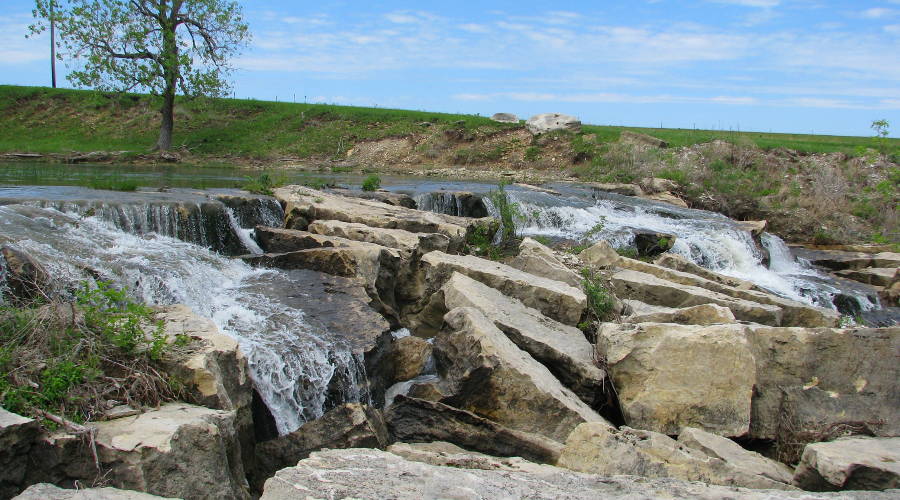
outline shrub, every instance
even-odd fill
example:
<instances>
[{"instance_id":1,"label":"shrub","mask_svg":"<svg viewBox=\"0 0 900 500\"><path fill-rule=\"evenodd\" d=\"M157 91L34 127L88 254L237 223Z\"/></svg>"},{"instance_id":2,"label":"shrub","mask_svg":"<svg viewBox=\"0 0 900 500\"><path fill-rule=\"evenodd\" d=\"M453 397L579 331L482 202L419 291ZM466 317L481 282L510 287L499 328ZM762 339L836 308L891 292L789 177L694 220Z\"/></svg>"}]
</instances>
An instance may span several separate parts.
<instances>
[{"instance_id":1,"label":"shrub","mask_svg":"<svg viewBox=\"0 0 900 500\"><path fill-rule=\"evenodd\" d=\"M607 321L613 318L614 314L614 302L612 294L606 288L603 284L600 278L588 269L582 270L582 282L587 298L589 312L597 321Z\"/></svg>"},{"instance_id":2,"label":"shrub","mask_svg":"<svg viewBox=\"0 0 900 500\"><path fill-rule=\"evenodd\" d=\"M287 178L282 174L274 175L264 171L255 178L247 176L244 183L240 188L252 193L270 196L273 194L273 189L283 186L287 183Z\"/></svg>"},{"instance_id":3,"label":"shrub","mask_svg":"<svg viewBox=\"0 0 900 500\"><path fill-rule=\"evenodd\" d=\"M517 235L516 222L522 220L523 216L518 203L510 201L508 193L505 190L505 184L500 183L495 191L493 190L488 193L488 198L498 212L500 220L501 241L505 242L509 242L516 239Z\"/></svg>"},{"instance_id":4,"label":"shrub","mask_svg":"<svg viewBox=\"0 0 900 500\"><path fill-rule=\"evenodd\" d=\"M365 178L362 184L362 191L375 191L379 189L381 185L381 180L378 175L372 174Z\"/></svg>"}]
</instances>

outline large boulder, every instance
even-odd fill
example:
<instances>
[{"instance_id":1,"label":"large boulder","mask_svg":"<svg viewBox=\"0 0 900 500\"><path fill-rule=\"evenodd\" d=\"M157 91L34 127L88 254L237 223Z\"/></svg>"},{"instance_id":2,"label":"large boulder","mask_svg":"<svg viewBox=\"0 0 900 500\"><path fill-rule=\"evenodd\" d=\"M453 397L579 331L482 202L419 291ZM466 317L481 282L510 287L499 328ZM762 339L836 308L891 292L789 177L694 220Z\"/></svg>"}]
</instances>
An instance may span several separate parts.
<instances>
[{"instance_id":1,"label":"large boulder","mask_svg":"<svg viewBox=\"0 0 900 500\"><path fill-rule=\"evenodd\" d=\"M870 285L884 287L888 286L892 283L897 272L897 268L865 268L861 269L849 269L835 272L836 275Z\"/></svg>"},{"instance_id":2,"label":"large boulder","mask_svg":"<svg viewBox=\"0 0 900 500\"><path fill-rule=\"evenodd\" d=\"M388 444L388 435L380 410L357 403L349 403L333 409L318 419L306 423L294 432L257 444L256 449L256 469L253 474L255 486L261 486L263 481L282 468L294 465L300 460L308 457L311 452L325 448L385 448Z\"/></svg>"},{"instance_id":3,"label":"large boulder","mask_svg":"<svg viewBox=\"0 0 900 500\"><path fill-rule=\"evenodd\" d=\"M815 443L807 445L794 475L794 483L803 489L815 491L854 490L881 490L900 488L900 437L888 438L872 438L858 437L840 439L830 442Z\"/></svg>"},{"instance_id":4,"label":"large boulder","mask_svg":"<svg viewBox=\"0 0 900 500\"><path fill-rule=\"evenodd\" d=\"M479 310L515 344L545 366L567 387L573 391L584 401L593 406L604 401L604 382L607 374L594 363L592 346L581 331L548 318L535 309L526 306L520 301L502 294L498 291L459 273L454 273L444 286L431 297L431 301L423 312L422 319L425 323L421 327L428 331L439 329L443 323L443 316L447 312L458 307L471 307Z\"/></svg>"},{"instance_id":5,"label":"large boulder","mask_svg":"<svg viewBox=\"0 0 900 500\"><path fill-rule=\"evenodd\" d=\"M884 287L885 288L878 293L880 298L886 306L894 307L895 306L900 307L900 269L897 269L890 283Z\"/></svg>"},{"instance_id":6,"label":"large boulder","mask_svg":"<svg viewBox=\"0 0 900 500\"><path fill-rule=\"evenodd\" d=\"M900 374L897 358L900 353L900 328L861 329L801 328L771 328L754 326L746 329L747 338L755 359L757 376L750 433L752 437L763 439L794 439L785 433L795 432L816 434L836 425L865 423L869 430L879 436L900 436L900 421L897 417L897 410L900 406L900 391L897 384Z\"/></svg>"},{"instance_id":7,"label":"large boulder","mask_svg":"<svg viewBox=\"0 0 900 500\"><path fill-rule=\"evenodd\" d=\"M661 139L645 134L625 130L620 133L619 141L639 145L648 146L656 148L664 148L668 147L668 143ZM658 179L662 181L667 179Z\"/></svg>"},{"instance_id":8,"label":"large boulder","mask_svg":"<svg viewBox=\"0 0 900 500\"><path fill-rule=\"evenodd\" d=\"M624 474L655 478L672 478L687 481L702 481L710 484L753 488L794 489L789 485L738 469L717 458L713 458L702 452L681 444L666 435L650 431L632 429L628 427L617 429L587 422L576 428L569 437L559 459L558 465L575 471L608 476Z\"/></svg>"},{"instance_id":9,"label":"large boulder","mask_svg":"<svg viewBox=\"0 0 900 500\"><path fill-rule=\"evenodd\" d=\"M106 478L115 487L142 491L158 495L189 499L213 498L230 499L249 499L250 495L241 460L241 452L234 428L234 412L216 410L180 403L169 403L139 416L95 423L97 430L96 441L99 460L106 473Z\"/></svg>"},{"instance_id":10,"label":"large boulder","mask_svg":"<svg viewBox=\"0 0 900 500\"><path fill-rule=\"evenodd\" d=\"M798 255L808 260L814 265L821 266L834 271L852 269L875 268L900 268L900 253L892 252L868 253L825 250L807 250L799 249Z\"/></svg>"},{"instance_id":11,"label":"large boulder","mask_svg":"<svg viewBox=\"0 0 900 500\"><path fill-rule=\"evenodd\" d=\"M653 263L673 270L696 275L702 278L728 286L741 289L758 289L752 282L714 272L700 266L679 255L667 252L661 255Z\"/></svg>"},{"instance_id":12,"label":"large boulder","mask_svg":"<svg viewBox=\"0 0 900 500\"><path fill-rule=\"evenodd\" d=\"M432 355L432 345L425 339L413 336L408 336L394 340L392 347L392 361L391 363L394 375L393 382L399 382L413 379L422 373Z\"/></svg>"},{"instance_id":13,"label":"large boulder","mask_svg":"<svg viewBox=\"0 0 900 500\"><path fill-rule=\"evenodd\" d=\"M818 494L805 492L749 489L709 485L672 479L649 479L625 476L607 476L577 473L556 467L533 464L525 470L466 468L433 465L409 460L389 452L370 449L317 451L293 467L282 470L266 482L261 500L295 500L299 498L342 498L412 500L427 498L449 498L463 500L524 498L538 500L562 499L573 500L603 499L624 500L659 498L678 500L853 500L857 499L886 500L895 497L895 492L875 493L846 492L840 495L824 493Z\"/></svg>"},{"instance_id":14,"label":"large boulder","mask_svg":"<svg viewBox=\"0 0 900 500\"><path fill-rule=\"evenodd\" d=\"M519 254L508 262L510 266L531 274L563 282L573 287L580 288L582 278L559 260L552 250L531 238L525 237L519 246Z\"/></svg>"},{"instance_id":15,"label":"large boulder","mask_svg":"<svg viewBox=\"0 0 900 500\"><path fill-rule=\"evenodd\" d=\"M627 269L612 274L611 283L617 297L637 300L654 305L676 308L680 308L706 304L714 304L729 308L737 319L775 326L781 325L782 310L777 307L732 297L695 286L686 285L659 278L653 275L643 272Z\"/></svg>"},{"instance_id":16,"label":"large boulder","mask_svg":"<svg viewBox=\"0 0 900 500\"><path fill-rule=\"evenodd\" d=\"M416 202L411 196L406 194L390 192L385 190L367 191L356 191L349 189L333 187L328 189L328 192L347 197L378 201L379 202L389 205L404 207L412 209L417 209Z\"/></svg>"},{"instance_id":17,"label":"large boulder","mask_svg":"<svg viewBox=\"0 0 900 500\"><path fill-rule=\"evenodd\" d=\"M375 201L350 198L298 186L286 186L275 190L275 196L285 208L285 227L292 229L305 230L311 222L322 220L334 220L357 223L379 228L400 229L416 233L442 233L450 239L448 251L455 252L462 248L465 243L467 232L479 225L490 223L481 219L470 219L388 205Z\"/></svg>"},{"instance_id":18,"label":"large boulder","mask_svg":"<svg viewBox=\"0 0 900 500\"><path fill-rule=\"evenodd\" d=\"M408 256L420 253L425 253L434 250L447 252L450 241L446 235L438 233L414 233L399 229L378 228L351 222L333 221L318 221L310 223L307 230L312 233L343 238L350 240L372 243L386 247L402 250Z\"/></svg>"},{"instance_id":19,"label":"large boulder","mask_svg":"<svg viewBox=\"0 0 900 500\"><path fill-rule=\"evenodd\" d=\"M574 132L580 132L581 128L581 121L576 117L558 113L544 113L533 116L526 121L526 127L532 134L537 135L558 130L566 130Z\"/></svg>"},{"instance_id":20,"label":"large boulder","mask_svg":"<svg viewBox=\"0 0 900 500\"><path fill-rule=\"evenodd\" d=\"M458 272L498 290L506 295L519 299L527 306L539 310L542 314L568 325L576 325L583 315L587 302L585 294L580 290L564 283L524 272L509 266L473 256L463 256L446 254L442 252L430 252L422 257L420 264L420 274L425 290L421 295L426 297L441 287L451 277L454 272Z\"/></svg>"},{"instance_id":21,"label":"large boulder","mask_svg":"<svg viewBox=\"0 0 900 500\"><path fill-rule=\"evenodd\" d=\"M725 436L742 436L749 430L753 389L756 378L756 366L741 325L723 325L705 326L643 323L636 325L620 325L606 322L597 332L597 351L599 359L604 360L618 394L622 412L628 426L674 435L687 425Z\"/></svg>"},{"instance_id":22,"label":"large boulder","mask_svg":"<svg viewBox=\"0 0 900 500\"><path fill-rule=\"evenodd\" d=\"M587 266L604 269L614 266L618 261L620 257L616 250L612 248L610 244L604 240L601 240L579 253L578 256Z\"/></svg>"},{"instance_id":23,"label":"large boulder","mask_svg":"<svg viewBox=\"0 0 900 500\"><path fill-rule=\"evenodd\" d=\"M387 451L411 461L440 466L445 466L468 469L499 470L540 470L540 466L534 468L535 464L517 457L496 457L477 452L467 450L451 443L437 441L425 443L395 443L388 447Z\"/></svg>"},{"instance_id":24,"label":"large boulder","mask_svg":"<svg viewBox=\"0 0 900 500\"><path fill-rule=\"evenodd\" d=\"M385 419L394 440L410 442L420 442L443 441L495 456L511 457L516 456L542 463L556 463L563 444L546 437L536 434L514 430L493 421L463 410L440 403L399 395L385 413Z\"/></svg>"},{"instance_id":25,"label":"large boulder","mask_svg":"<svg viewBox=\"0 0 900 500\"><path fill-rule=\"evenodd\" d=\"M29 462L30 452L34 443L41 431L40 425L36 421L5 410L0 407L0 498L8 498L20 491L26 484L25 480Z\"/></svg>"},{"instance_id":26,"label":"large boulder","mask_svg":"<svg viewBox=\"0 0 900 500\"><path fill-rule=\"evenodd\" d=\"M703 304L695 306L677 309L671 308L661 308L665 310L634 314L628 317L625 322L630 323L671 323L701 325L708 325L726 323L735 323L736 319L729 308L713 304Z\"/></svg>"},{"instance_id":27,"label":"large boulder","mask_svg":"<svg viewBox=\"0 0 900 500\"><path fill-rule=\"evenodd\" d=\"M40 483L31 486L19 495L14 497L13 500L167 500L163 497L140 492L107 487L78 489L63 489L51 484Z\"/></svg>"},{"instance_id":28,"label":"large boulder","mask_svg":"<svg viewBox=\"0 0 900 500\"><path fill-rule=\"evenodd\" d=\"M731 440L696 428L684 427L678 436L678 442L684 445L704 453L710 457L720 459L741 471L749 474L753 474L786 484L790 484L793 477L793 472L791 468L780 462L767 458L760 454L745 449Z\"/></svg>"},{"instance_id":29,"label":"large boulder","mask_svg":"<svg viewBox=\"0 0 900 500\"><path fill-rule=\"evenodd\" d=\"M447 328L435 338L434 345L438 371L449 387L445 393L452 394L441 401L446 404L475 413L517 430L538 434L562 442L573 428L582 422L593 421L609 424L571 391L563 386L548 369L519 348L479 310L472 308L455 308L444 317Z\"/></svg>"}]
</instances>

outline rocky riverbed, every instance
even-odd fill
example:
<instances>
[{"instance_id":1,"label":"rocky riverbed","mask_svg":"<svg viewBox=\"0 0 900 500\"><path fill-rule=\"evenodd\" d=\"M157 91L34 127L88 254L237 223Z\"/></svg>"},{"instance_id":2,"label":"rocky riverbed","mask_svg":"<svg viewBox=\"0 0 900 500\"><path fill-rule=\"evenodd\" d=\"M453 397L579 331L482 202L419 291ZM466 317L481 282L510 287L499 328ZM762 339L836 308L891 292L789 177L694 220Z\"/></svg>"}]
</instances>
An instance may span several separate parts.
<instances>
[{"instance_id":1,"label":"rocky riverbed","mask_svg":"<svg viewBox=\"0 0 900 500\"><path fill-rule=\"evenodd\" d=\"M275 222L267 199L213 196L191 209L166 201L166 220L140 233L89 203L64 205L7 198L0 208L7 294L22 293L15 283L40 283L33 270L47 267L49 280L84 279L85 270L130 283L140 274L139 293L153 303L169 337L189 336L194 349L166 367L185 381L185 400L108 415L106 420L86 423L91 440L65 427L49 429L34 420L0 409L0 498L178 498L711 498L896 498L900 470L899 327L848 326L830 295L776 293L768 281L717 272L692 261L677 239L701 238L698 227L732 223L718 219L682 224L683 234L642 233L656 240L636 254L620 255L611 244L636 241L612 207L604 214L607 232L576 256L527 237L496 261L472 253L474 236L497 231L498 220L463 207L462 196L430 198L432 207L455 208L455 215L411 209L421 203L392 193L367 196L290 185L274 191L282 212ZM883 311L895 305L900 253L814 251L804 258L859 284ZM569 209L529 211L531 233L577 231L579 218L550 227L542 222ZM673 220L686 220L682 207L655 205L641 215L667 210ZM601 318L595 306L597 285L608 293L609 307ZM761 247L760 234L746 231L746 240ZM216 239L201 238L207 231L226 231ZM218 254L201 247L222 241ZM167 245L173 250L165 258L153 257Z\"/></svg>"}]
</instances>

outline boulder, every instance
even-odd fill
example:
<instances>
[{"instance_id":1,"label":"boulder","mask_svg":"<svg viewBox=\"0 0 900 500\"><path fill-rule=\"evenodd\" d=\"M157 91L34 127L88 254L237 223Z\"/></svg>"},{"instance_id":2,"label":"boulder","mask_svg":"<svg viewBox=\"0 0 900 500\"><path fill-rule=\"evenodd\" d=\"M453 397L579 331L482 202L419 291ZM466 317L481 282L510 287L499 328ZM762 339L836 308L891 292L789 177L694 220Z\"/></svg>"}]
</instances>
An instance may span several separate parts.
<instances>
[{"instance_id":1,"label":"boulder","mask_svg":"<svg viewBox=\"0 0 900 500\"><path fill-rule=\"evenodd\" d=\"M573 132L580 132L581 128L581 123L577 117L558 113L545 113L532 116L526 122L526 127L533 135L537 135L558 130L567 130Z\"/></svg>"},{"instance_id":2,"label":"boulder","mask_svg":"<svg viewBox=\"0 0 900 500\"><path fill-rule=\"evenodd\" d=\"M618 429L587 423L577 427L568 438L557 465L576 471L607 476L624 474L655 478L670 478L688 481L702 481L713 485L736 486L751 488L794 489L789 485L740 470L719 459L679 443L664 434L625 427Z\"/></svg>"},{"instance_id":3,"label":"boulder","mask_svg":"<svg viewBox=\"0 0 900 500\"><path fill-rule=\"evenodd\" d=\"M588 182L583 184L591 188L595 191L609 192L626 196L641 197L645 195L645 194L640 185L623 183L604 183Z\"/></svg>"},{"instance_id":4,"label":"boulder","mask_svg":"<svg viewBox=\"0 0 900 500\"><path fill-rule=\"evenodd\" d=\"M807 444L794 476L794 484L804 489L814 491L851 490L886 490L900 487L900 437L888 438L871 438L858 437L840 439L830 442Z\"/></svg>"},{"instance_id":5,"label":"boulder","mask_svg":"<svg viewBox=\"0 0 900 500\"><path fill-rule=\"evenodd\" d=\"M501 458L467 450L450 443L437 441L426 443L395 443L388 447L387 451L410 461L424 463L432 465L469 469L496 470L540 470L540 466L517 457L507 457Z\"/></svg>"},{"instance_id":6,"label":"boulder","mask_svg":"<svg viewBox=\"0 0 900 500\"><path fill-rule=\"evenodd\" d=\"M641 196L644 199L665 203L684 208L689 208L688 204L681 198L670 192L666 191L664 192L660 192L648 194Z\"/></svg>"},{"instance_id":7,"label":"boulder","mask_svg":"<svg viewBox=\"0 0 900 500\"><path fill-rule=\"evenodd\" d=\"M669 179L652 177L640 179L639 184L646 194L664 193L674 191L679 187L677 183Z\"/></svg>"},{"instance_id":8,"label":"boulder","mask_svg":"<svg viewBox=\"0 0 900 500\"><path fill-rule=\"evenodd\" d=\"M671 234L646 231L636 231L634 235L634 245L637 250L638 255L646 257L653 257L666 252L671 249L675 242L676 237Z\"/></svg>"},{"instance_id":9,"label":"boulder","mask_svg":"<svg viewBox=\"0 0 900 500\"><path fill-rule=\"evenodd\" d=\"M387 205L381 202L344 197L299 186L286 186L275 190L275 196L285 208L285 226L290 229L305 230L311 222L319 220L334 220L364 224L373 227L404 230L415 233L441 233L450 239L448 251L455 252L464 247L467 233L480 225L491 224L491 221L480 219L470 219L410 209L405 207Z\"/></svg>"},{"instance_id":10,"label":"boulder","mask_svg":"<svg viewBox=\"0 0 900 500\"><path fill-rule=\"evenodd\" d=\"M394 373L394 382L406 381L414 378L421 374L432 354L432 345L422 338L411 336L407 336L394 341L392 355L393 360L392 362Z\"/></svg>"},{"instance_id":11,"label":"boulder","mask_svg":"<svg viewBox=\"0 0 900 500\"><path fill-rule=\"evenodd\" d=\"M169 403L139 416L95 423L97 430L96 442L100 464L106 471L106 478L116 487L141 491L158 495L189 499L200 498L249 499L250 495L240 456L241 452L234 428L234 412L216 410L180 403Z\"/></svg>"},{"instance_id":12,"label":"boulder","mask_svg":"<svg viewBox=\"0 0 900 500\"><path fill-rule=\"evenodd\" d=\"M593 348L579 329L565 325L548 318L535 309L523 305L521 301L506 296L498 291L459 273L454 274L438 292L432 295L431 301L425 310L423 329L433 331L442 327L444 313L459 307L469 307L477 309L521 349L525 351L542 364L567 387L573 391L584 401L593 406L605 402L604 383L606 379L606 373L595 365L593 357Z\"/></svg>"},{"instance_id":13,"label":"boulder","mask_svg":"<svg viewBox=\"0 0 900 500\"><path fill-rule=\"evenodd\" d=\"M649 304L677 308L689 307L704 304L714 304L729 308L737 319L775 326L781 325L782 310L775 306L762 304L728 296L723 294L694 286L680 284L645 273L631 270L624 270L615 273L611 278L612 288L618 297L638 300Z\"/></svg>"},{"instance_id":14,"label":"boulder","mask_svg":"<svg viewBox=\"0 0 900 500\"><path fill-rule=\"evenodd\" d=\"M834 272L838 276L874 286L886 287L891 285L898 270L897 268L865 268L863 269L850 269Z\"/></svg>"},{"instance_id":15,"label":"boulder","mask_svg":"<svg viewBox=\"0 0 900 500\"><path fill-rule=\"evenodd\" d=\"M14 497L13 500L167 500L163 497L140 492L107 487L78 489L63 489L51 484L40 483L31 486L19 495Z\"/></svg>"},{"instance_id":16,"label":"boulder","mask_svg":"<svg viewBox=\"0 0 900 500\"><path fill-rule=\"evenodd\" d=\"M700 305L677 309L671 309L666 311L641 314L634 314L626 319L626 323L673 323L693 325L709 325L727 323L735 323L736 319L729 308L713 304L702 304Z\"/></svg>"},{"instance_id":17,"label":"boulder","mask_svg":"<svg viewBox=\"0 0 900 500\"><path fill-rule=\"evenodd\" d=\"M510 457L515 456L542 463L556 463L563 444L540 435L514 430L470 412L456 408L437 402L399 395L392 406L385 412L385 419L393 438L398 441L417 442L443 441L495 456Z\"/></svg>"},{"instance_id":18,"label":"boulder","mask_svg":"<svg viewBox=\"0 0 900 500\"><path fill-rule=\"evenodd\" d=\"M52 295L50 288L52 284L50 275L44 267L28 253L9 246L1 246L0 255L4 261L0 265L0 280L5 280L8 290L8 295L7 299L14 303L28 303ZM5 291L0 287L0 292Z\"/></svg>"},{"instance_id":19,"label":"boulder","mask_svg":"<svg viewBox=\"0 0 900 500\"><path fill-rule=\"evenodd\" d=\"M605 322L597 332L597 358L604 360L619 397L620 406L628 426L674 435L684 426L696 427L723 436L742 436L749 430L753 389L756 378L756 366L741 325L717 325L709 326L642 323L638 325L620 325Z\"/></svg>"},{"instance_id":20,"label":"boulder","mask_svg":"<svg viewBox=\"0 0 900 500\"><path fill-rule=\"evenodd\" d=\"M421 280L425 285L426 291L421 294L426 297L444 285L454 272L458 272L498 290L506 295L521 300L525 305L538 310L547 316L568 325L576 325L583 315L587 302L586 297L582 291L564 283L524 272L509 266L473 256L458 256L435 251L423 256L420 263Z\"/></svg>"},{"instance_id":21,"label":"boulder","mask_svg":"<svg viewBox=\"0 0 900 500\"><path fill-rule=\"evenodd\" d=\"M447 251L450 240L446 235L435 233L412 233L404 230L394 229L376 228L357 223L350 223L338 221L317 221L309 224L308 231L312 233L343 238L349 240L371 243L403 251L407 257L420 253L426 253L433 250Z\"/></svg>"},{"instance_id":22,"label":"boulder","mask_svg":"<svg viewBox=\"0 0 900 500\"><path fill-rule=\"evenodd\" d=\"M584 264L591 267L604 269L614 266L618 261L620 257L616 250L611 247L609 243L604 240L601 240L579 253L578 256Z\"/></svg>"},{"instance_id":23,"label":"boulder","mask_svg":"<svg viewBox=\"0 0 900 500\"><path fill-rule=\"evenodd\" d=\"M745 449L731 440L696 428L686 427L680 431L678 438L679 443L704 453L710 457L719 459L745 473L761 476L776 481L787 484L791 483L793 475L791 468L780 462L767 458L760 454Z\"/></svg>"},{"instance_id":24,"label":"boulder","mask_svg":"<svg viewBox=\"0 0 900 500\"><path fill-rule=\"evenodd\" d=\"M850 423L865 423L869 430L879 436L900 436L900 421L896 418L900 400L897 382L900 378L900 367L896 362L900 347L900 328L859 329L805 328L772 328L752 326L746 329L746 335L755 360L757 375L750 432L751 437L762 439L792 439L786 432L821 432L838 425Z\"/></svg>"},{"instance_id":25,"label":"boulder","mask_svg":"<svg viewBox=\"0 0 900 500\"><path fill-rule=\"evenodd\" d=\"M41 431L40 425L36 421L5 410L0 407L0 498L9 498L21 490L26 484L25 478L29 463L30 452L34 443Z\"/></svg>"},{"instance_id":26,"label":"boulder","mask_svg":"<svg viewBox=\"0 0 900 500\"><path fill-rule=\"evenodd\" d=\"M749 290L758 288L751 282L747 281L714 272L704 268L694 263L679 255L671 253L664 253L654 260L654 264L674 270L695 275L701 278L734 288ZM699 284L687 283L693 286L700 286Z\"/></svg>"},{"instance_id":27,"label":"boulder","mask_svg":"<svg viewBox=\"0 0 900 500\"><path fill-rule=\"evenodd\" d=\"M294 465L300 460L308 457L311 452L325 448L385 448L389 443L387 431L380 410L358 403L349 403L338 407L328 412L319 419L307 422L294 432L257 444L256 449L256 469L253 474L255 486L261 486L264 481L280 469Z\"/></svg>"},{"instance_id":28,"label":"boulder","mask_svg":"<svg viewBox=\"0 0 900 500\"><path fill-rule=\"evenodd\" d=\"M605 476L575 473L558 467L534 465L525 470L486 470L439 466L408 460L389 452L367 449L317 451L293 467L282 470L266 482L261 500L295 500L299 498L342 498L412 500L427 498L449 498L463 500L524 498L538 500L563 499L569 500L601 498L615 500L659 498L678 500L821 500L890 499L896 493L854 492L837 494L767 490L761 491L666 479L649 479L621 476Z\"/></svg>"},{"instance_id":29,"label":"boulder","mask_svg":"<svg viewBox=\"0 0 900 500\"><path fill-rule=\"evenodd\" d=\"M506 263L512 267L531 274L562 282L576 288L580 287L582 279L579 275L566 266L559 260L551 249L531 238L525 237L519 245L519 254Z\"/></svg>"},{"instance_id":30,"label":"boulder","mask_svg":"<svg viewBox=\"0 0 900 500\"><path fill-rule=\"evenodd\" d=\"M767 220L760 220L758 221L735 221L738 226L743 230L750 232L753 238L759 238L765 230L767 226Z\"/></svg>"},{"instance_id":31,"label":"boulder","mask_svg":"<svg viewBox=\"0 0 900 500\"><path fill-rule=\"evenodd\" d=\"M892 252L867 253L861 252L851 252L831 250L818 250L795 248L797 255L808 260L814 265L824 267L833 271L869 268L900 268L900 253Z\"/></svg>"},{"instance_id":32,"label":"boulder","mask_svg":"<svg viewBox=\"0 0 900 500\"><path fill-rule=\"evenodd\" d=\"M447 404L483 416L513 429L541 435L562 442L574 427L585 421L607 422L556 379L548 369L519 348L478 309L461 307L452 310L445 315L446 329L435 338L434 345L438 371L448 388L444 393L452 394L441 401Z\"/></svg>"},{"instance_id":33,"label":"boulder","mask_svg":"<svg viewBox=\"0 0 900 500\"><path fill-rule=\"evenodd\" d=\"M491 116L491 119L494 121L504 123L518 123L519 121L518 117L514 114L510 113L496 113Z\"/></svg>"},{"instance_id":34,"label":"boulder","mask_svg":"<svg viewBox=\"0 0 900 500\"><path fill-rule=\"evenodd\" d=\"M656 148L664 148L668 147L668 143L661 139L645 134L625 130L620 133L620 142L625 142L640 145L648 146Z\"/></svg>"},{"instance_id":35,"label":"boulder","mask_svg":"<svg viewBox=\"0 0 900 500\"><path fill-rule=\"evenodd\" d=\"M357 191L341 188L330 188L328 191L335 194L348 197L357 198L376 201L390 205L404 207L412 209L417 209L416 202L413 198L408 195L400 193L395 193L383 190L369 191Z\"/></svg>"},{"instance_id":36,"label":"boulder","mask_svg":"<svg viewBox=\"0 0 900 500\"><path fill-rule=\"evenodd\" d=\"M897 270L894 275L891 282L885 286L883 290L879 291L879 298L883 301L886 306L893 307L900 307L900 270Z\"/></svg>"}]
</instances>

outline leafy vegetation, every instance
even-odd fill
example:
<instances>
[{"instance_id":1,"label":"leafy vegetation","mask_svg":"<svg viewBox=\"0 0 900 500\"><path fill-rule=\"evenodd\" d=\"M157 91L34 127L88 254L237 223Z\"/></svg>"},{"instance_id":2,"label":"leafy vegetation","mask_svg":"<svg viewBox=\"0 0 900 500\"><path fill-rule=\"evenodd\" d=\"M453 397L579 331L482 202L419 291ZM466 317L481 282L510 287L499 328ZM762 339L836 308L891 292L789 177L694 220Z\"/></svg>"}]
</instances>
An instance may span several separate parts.
<instances>
[{"instance_id":1,"label":"leafy vegetation","mask_svg":"<svg viewBox=\"0 0 900 500\"><path fill-rule=\"evenodd\" d=\"M607 289L599 276L589 269L582 270L582 283L588 303L588 310L593 319L597 321L608 321L614 318L614 302L612 294Z\"/></svg>"},{"instance_id":2,"label":"leafy vegetation","mask_svg":"<svg viewBox=\"0 0 900 500\"><path fill-rule=\"evenodd\" d=\"M490 201L499 214L501 237L501 241L505 242L514 241L517 237L517 230L516 223L520 221L524 218L519 205L509 199L509 194L506 192L504 183L500 183L495 190L490 191L487 196Z\"/></svg>"},{"instance_id":3,"label":"leafy vegetation","mask_svg":"<svg viewBox=\"0 0 900 500\"><path fill-rule=\"evenodd\" d=\"M76 292L74 303L53 302L37 303L17 308L6 306L0 307L0 406L20 414L40 417L44 411L77 422L92 419L104 410L109 399L134 406L152 406L177 397L179 385L159 368L159 362L171 347L167 343L161 322L154 321L151 309L130 299L125 291L117 289L105 282L98 282L96 288L85 284ZM176 344L185 345L186 339L176 339Z\"/></svg>"},{"instance_id":4,"label":"leafy vegetation","mask_svg":"<svg viewBox=\"0 0 900 500\"><path fill-rule=\"evenodd\" d=\"M381 185L381 180L379 176L374 174L371 174L364 179L361 187L363 191L375 191L379 189Z\"/></svg>"},{"instance_id":5,"label":"leafy vegetation","mask_svg":"<svg viewBox=\"0 0 900 500\"><path fill-rule=\"evenodd\" d=\"M287 177L283 174L277 174L268 172L264 172L255 177L245 177L246 181L240 188L252 193L271 196L275 188L283 186L287 183Z\"/></svg>"}]
</instances>

